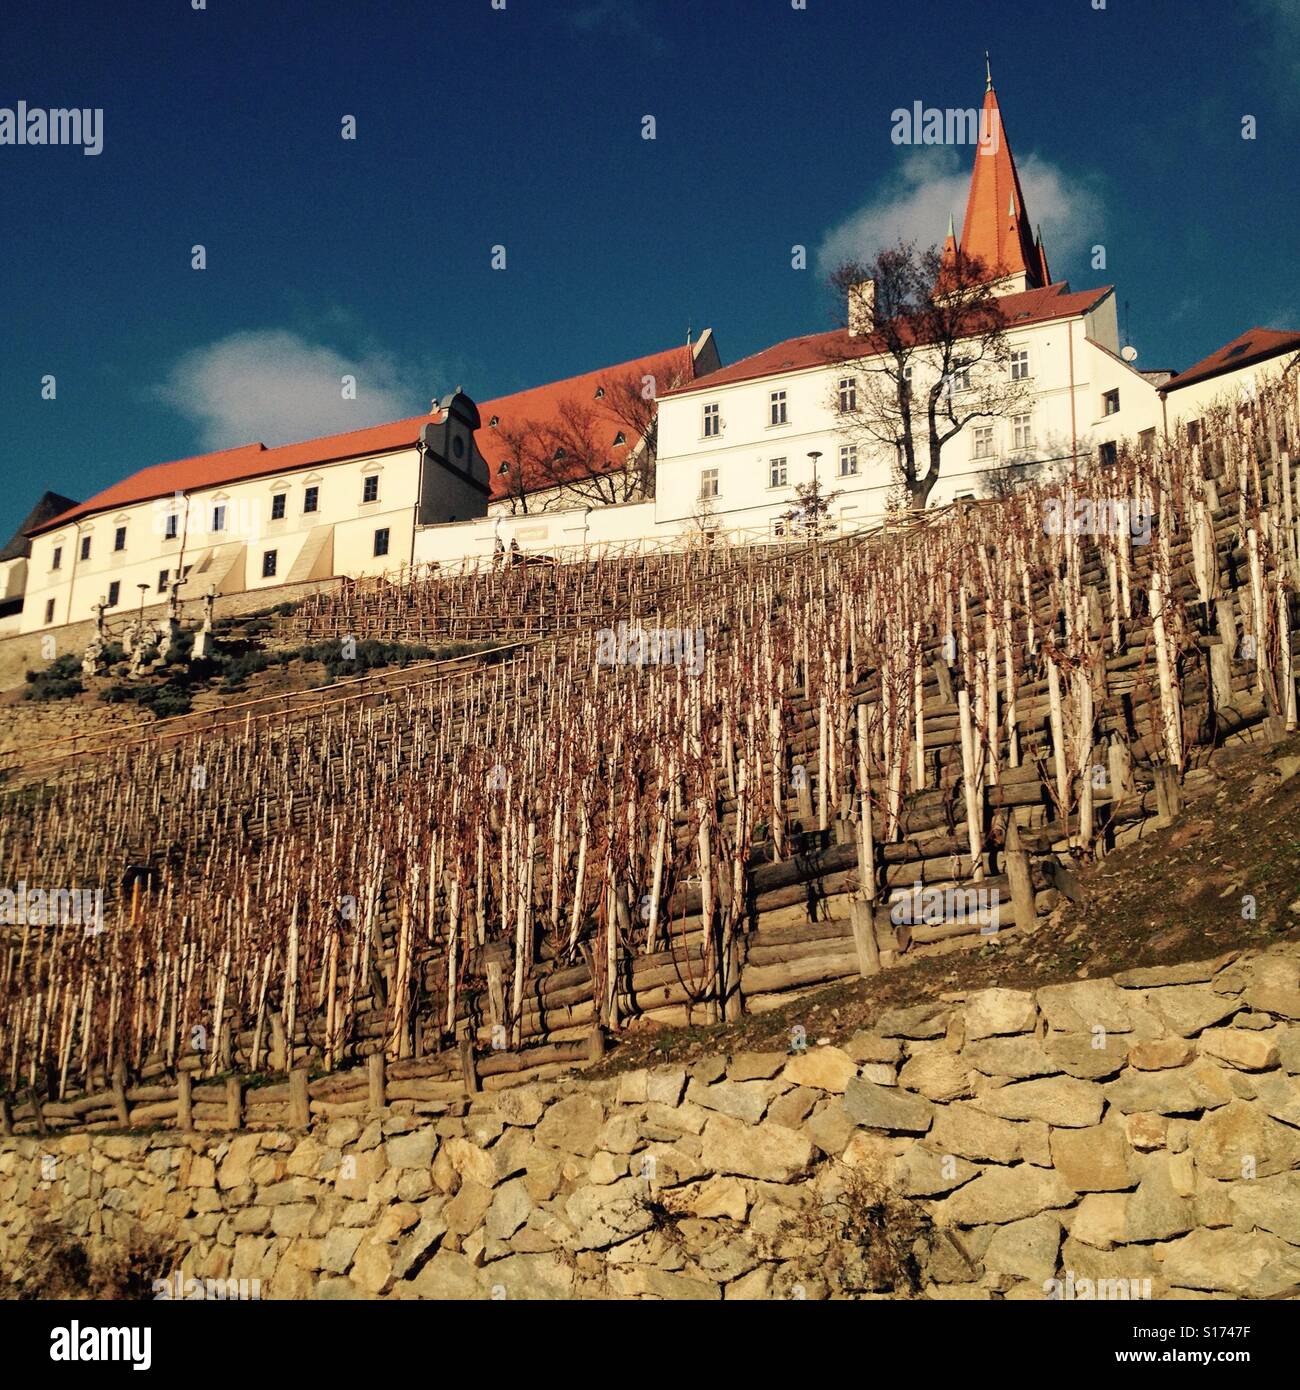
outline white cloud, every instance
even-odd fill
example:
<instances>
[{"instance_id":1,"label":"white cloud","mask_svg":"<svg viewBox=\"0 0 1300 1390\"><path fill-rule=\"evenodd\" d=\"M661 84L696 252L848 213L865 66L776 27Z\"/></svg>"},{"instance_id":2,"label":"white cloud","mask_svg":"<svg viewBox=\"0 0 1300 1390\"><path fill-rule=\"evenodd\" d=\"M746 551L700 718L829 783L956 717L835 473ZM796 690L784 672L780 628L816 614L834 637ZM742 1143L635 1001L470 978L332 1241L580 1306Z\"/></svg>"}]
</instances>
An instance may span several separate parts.
<instances>
[{"instance_id":1,"label":"white cloud","mask_svg":"<svg viewBox=\"0 0 1300 1390\"><path fill-rule=\"evenodd\" d=\"M848 259L869 260L879 251L904 239L924 246L943 243L950 213L960 238L969 188L973 156L968 149L949 146L915 148L907 152L897 173L885 181L875 198L836 226L824 238L817 252L820 270L826 274ZM1041 224L1050 267L1056 277L1060 264L1080 249L1094 244L1101 230L1100 201L1089 180L1076 179L1049 162L1033 155L1017 160L1026 207L1035 224Z\"/></svg>"},{"instance_id":2,"label":"white cloud","mask_svg":"<svg viewBox=\"0 0 1300 1390\"><path fill-rule=\"evenodd\" d=\"M370 351L351 358L285 330L257 330L236 333L182 357L155 394L197 425L200 449L215 450L257 441L272 445L355 429L415 415L428 408L433 387L416 384L385 353ZM343 376L356 378L355 400L343 398Z\"/></svg>"}]
</instances>

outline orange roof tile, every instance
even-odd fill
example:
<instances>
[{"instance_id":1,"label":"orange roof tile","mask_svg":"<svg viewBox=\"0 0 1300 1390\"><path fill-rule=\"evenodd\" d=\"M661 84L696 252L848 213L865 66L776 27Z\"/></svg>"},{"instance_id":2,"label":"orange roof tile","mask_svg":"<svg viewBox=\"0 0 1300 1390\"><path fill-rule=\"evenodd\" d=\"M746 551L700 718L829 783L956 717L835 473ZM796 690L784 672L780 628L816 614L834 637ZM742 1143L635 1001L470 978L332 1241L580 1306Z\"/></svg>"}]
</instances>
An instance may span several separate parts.
<instances>
[{"instance_id":1,"label":"orange roof tile","mask_svg":"<svg viewBox=\"0 0 1300 1390\"><path fill-rule=\"evenodd\" d=\"M257 442L199 456L154 465L138 471L73 508L41 523L28 534L39 534L90 515L167 496L355 457L362 457L416 445L423 425L443 418L437 413L271 448Z\"/></svg>"},{"instance_id":2,"label":"orange roof tile","mask_svg":"<svg viewBox=\"0 0 1300 1390\"><path fill-rule=\"evenodd\" d=\"M864 336L852 337L843 328L786 340L710 373L698 382L693 381L666 394L679 395L690 391L768 377L819 366L835 361L857 359L872 353L871 340ZM1079 315L1091 309L1109 294L1112 287L1104 286L1094 290L1071 292L1067 281L1053 285L999 297L994 302L1006 317L1008 330Z\"/></svg>"},{"instance_id":3,"label":"orange roof tile","mask_svg":"<svg viewBox=\"0 0 1300 1390\"><path fill-rule=\"evenodd\" d=\"M1261 362L1289 351L1300 351L1300 331L1284 331L1255 327L1248 330L1166 382L1160 389L1165 392L1205 380L1229 371Z\"/></svg>"},{"instance_id":4,"label":"orange roof tile","mask_svg":"<svg viewBox=\"0 0 1300 1390\"><path fill-rule=\"evenodd\" d=\"M171 495L331 462L415 446L423 425L443 419L439 412L320 438L268 448L260 442L147 467L33 528L28 534L39 534L90 515ZM694 378L694 355L687 345L478 404L482 426L475 434L480 450L489 463L493 498L509 493L497 467L511 453L498 431L503 428L554 424L566 402L598 404L596 390L626 375L655 376L659 390L676 380ZM598 435L611 451L610 468L618 466L639 440L629 438L622 447L613 444L622 424L606 411L596 410ZM537 488L555 485L555 477L536 480ZM489 428L488 422L496 416L499 429Z\"/></svg>"},{"instance_id":5,"label":"orange roof tile","mask_svg":"<svg viewBox=\"0 0 1300 1390\"><path fill-rule=\"evenodd\" d=\"M592 443L607 452L606 471L620 469L641 441L596 393L625 378L651 376L656 380L656 395L664 395L675 382L695 380L695 361L691 347L686 345L476 404L483 422L475 437L480 451L488 461L493 500L519 493L518 480L500 472L501 465L519 466L510 435L526 434L532 442L551 428L561 427L566 406L581 411L589 406ZM525 459L524 491L541 490L586 473L585 460L575 459L568 465L561 459L539 471L537 464ZM615 443L620 432L627 436L622 444Z\"/></svg>"},{"instance_id":6,"label":"orange roof tile","mask_svg":"<svg viewBox=\"0 0 1300 1390\"><path fill-rule=\"evenodd\" d=\"M1036 246L1017 172L990 77L981 114L981 142L977 147L960 246L963 255L984 261L993 278L1024 272L1031 288L1045 285L1046 258L1040 247Z\"/></svg>"}]
</instances>

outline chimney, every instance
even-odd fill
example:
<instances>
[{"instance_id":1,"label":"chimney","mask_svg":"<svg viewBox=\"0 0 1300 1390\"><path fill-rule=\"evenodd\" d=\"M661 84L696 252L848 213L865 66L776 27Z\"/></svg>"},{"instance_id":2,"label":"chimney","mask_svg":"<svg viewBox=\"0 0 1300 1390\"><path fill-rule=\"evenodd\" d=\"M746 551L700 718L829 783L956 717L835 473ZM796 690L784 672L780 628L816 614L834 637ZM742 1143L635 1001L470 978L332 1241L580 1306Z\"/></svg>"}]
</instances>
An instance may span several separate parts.
<instances>
[{"instance_id":1,"label":"chimney","mask_svg":"<svg viewBox=\"0 0 1300 1390\"><path fill-rule=\"evenodd\" d=\"M869 279L850 286L848 290L847 302L849 335L855 337L869 335L874 329L874 312L875 290L874 281Z\"/></svg>"}]
</instances>

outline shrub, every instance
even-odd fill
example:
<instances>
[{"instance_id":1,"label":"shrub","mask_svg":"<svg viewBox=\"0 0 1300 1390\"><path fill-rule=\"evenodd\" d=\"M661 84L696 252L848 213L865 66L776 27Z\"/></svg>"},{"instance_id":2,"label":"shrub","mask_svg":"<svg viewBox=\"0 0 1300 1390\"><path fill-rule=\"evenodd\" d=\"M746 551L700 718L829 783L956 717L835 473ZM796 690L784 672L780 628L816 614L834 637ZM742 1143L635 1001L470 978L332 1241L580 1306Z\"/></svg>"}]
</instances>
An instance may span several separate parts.
<instances>
[{"instance_id":1,"label":"shrub","mask_svg":"<svg viewBox=\"0 0 1300 1390\"><path fill-rule=\"evenodd\" d=\"M71 697L82 692L84 688L81 678L81 662L79 657L68 654L57 658L42 671L27 671L25 678L29 686L24 691L24 699L36 701L46 701Z\"/></svg>"},{"instance_id":2,"label":"shrub","mask_svg":"<svg viewBox=\"0 0 1300 1390\"><path fill-rule=\"evenodd\" d=\"M0 1298L24 1300L51 1299L142 1300L151 1297L153 1280L165 1277L175 1265L175 1253L155 1237L135 1227L126 1238L106 1247L101 1237L88 1251L81 1237L47 1220L34 1227L22 1265L14 1280L0 1280Z\"/></svg>"}]
</instances>

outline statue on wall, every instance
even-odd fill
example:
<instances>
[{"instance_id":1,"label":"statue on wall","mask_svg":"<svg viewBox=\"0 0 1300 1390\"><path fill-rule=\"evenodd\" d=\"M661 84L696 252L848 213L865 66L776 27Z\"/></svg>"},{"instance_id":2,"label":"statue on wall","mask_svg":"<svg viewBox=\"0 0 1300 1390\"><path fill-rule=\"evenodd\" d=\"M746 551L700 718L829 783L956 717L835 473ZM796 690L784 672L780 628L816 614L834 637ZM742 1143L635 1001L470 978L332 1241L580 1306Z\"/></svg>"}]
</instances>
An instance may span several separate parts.
<instances>
[{"instance_id":1,"label":"statue on wall","mask_svg":"<svg viewBox=\"0 0 1300 1390\"><path fill-rule=\"evenodd\" d=\"M203 660L211 656L214 644L213 623L213 611L216 597L215 586L210 585L204 597L205 609L203 623L194 640L191 661Z\"/></svg>"}]
</instances>

